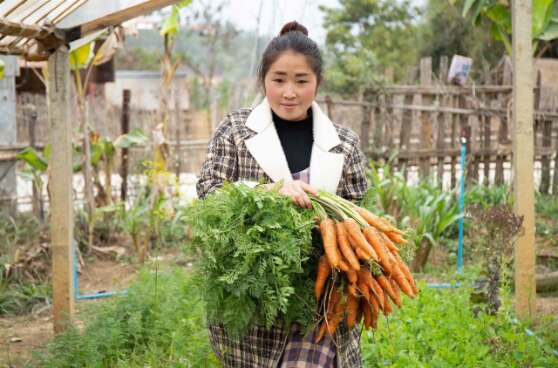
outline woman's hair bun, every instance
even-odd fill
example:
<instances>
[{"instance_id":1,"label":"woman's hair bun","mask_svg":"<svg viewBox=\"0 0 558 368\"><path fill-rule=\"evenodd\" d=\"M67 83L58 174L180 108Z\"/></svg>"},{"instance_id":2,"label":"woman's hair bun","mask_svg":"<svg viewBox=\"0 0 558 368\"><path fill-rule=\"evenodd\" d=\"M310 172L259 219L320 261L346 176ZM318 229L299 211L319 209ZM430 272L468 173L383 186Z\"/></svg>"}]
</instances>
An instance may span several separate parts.
<instances>
[{"instance_id":1,"label":"woman's hair bun","mask_svg":"<svg viewBox=\"0 0 558 368\"><path fill-rule=\"evenodd\" d=\"M308 32L307 28L295 21L291 21L293 22L286 23L282 28L278 36L282 36L290 32L297 31L301 32L307 36L308 36Z\"/></svg>"}]
</instances>

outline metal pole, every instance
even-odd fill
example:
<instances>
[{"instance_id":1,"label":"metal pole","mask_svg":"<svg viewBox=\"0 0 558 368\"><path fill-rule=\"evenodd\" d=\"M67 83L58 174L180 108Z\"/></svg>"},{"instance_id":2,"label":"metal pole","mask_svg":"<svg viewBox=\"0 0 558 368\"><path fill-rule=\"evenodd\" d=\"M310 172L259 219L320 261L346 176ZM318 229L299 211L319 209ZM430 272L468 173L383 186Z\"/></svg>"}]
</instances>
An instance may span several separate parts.
<instances>
[{"instance_id":1,"label":"metal pole","mask_svg":"<svg viewBox=\"0 0 558 368\"><path fill-rule=\"evenodd\" d=\"M463 236L463 215L464 201L465 183L466 161L466 146L467 140L465 136L461 136L461 173L460 186L459 209L459 221L458 223L459 227L457 261L457 272L460 273L462 272L462 258Z\"/></svg>"}]
</instances>

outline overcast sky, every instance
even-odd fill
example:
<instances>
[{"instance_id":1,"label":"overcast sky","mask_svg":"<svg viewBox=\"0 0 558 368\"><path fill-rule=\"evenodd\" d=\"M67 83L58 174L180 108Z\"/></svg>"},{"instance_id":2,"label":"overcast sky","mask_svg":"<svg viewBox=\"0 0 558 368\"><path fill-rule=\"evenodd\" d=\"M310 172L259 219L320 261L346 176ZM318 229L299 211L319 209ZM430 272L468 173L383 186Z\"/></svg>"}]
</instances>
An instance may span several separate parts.
<instances>
[{"instance_id":1,"label":"overcast sky","mask_svg":"<svg viewBox=\"0 0 558 368\"><path fill-rule=\"evenodd\" d=\"M262 3L262 15L260 23L260 34L267 34L276 35L280 30L283 24L295 20L301 23L309 29L309 36L322 45L325 41L326 31L322 28L323 18L323 14L319 9L320 4L329 7L339 7L338 0L229 0L228 4L224 10L225 17L235 23L239 28L247 30L254 30L257 25L257 18L260 6ZM415 5L420 6L427 0L412 0Z\"/></svg>"}]
</instances>

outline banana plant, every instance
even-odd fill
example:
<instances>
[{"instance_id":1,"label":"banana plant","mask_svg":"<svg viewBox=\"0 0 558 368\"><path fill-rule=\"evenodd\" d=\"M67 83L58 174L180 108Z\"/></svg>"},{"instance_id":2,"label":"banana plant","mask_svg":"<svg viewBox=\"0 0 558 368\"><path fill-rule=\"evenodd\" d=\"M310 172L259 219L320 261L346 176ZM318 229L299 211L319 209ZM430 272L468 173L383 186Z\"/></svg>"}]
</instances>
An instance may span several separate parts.
<instances>
[{"instance_id":1,"label":"banana plant","mask_svg":"<svg viewBox=\"0 0 558 368\"><path fill-rule=\"evenodd\" d=\"M480 24L480 19L484 17L488 18L492 24L490 31L493 39L503 42L509 56L512 55L511 35L512 25L511 0L466 0L464 4L462 13L463 17L470 16L474 24ZM549 41L553 40L558 38L558 3L553 0L532 0L532 45L533 55L541 55L550 45ZM458 0L450 0L454 5ZM542 43L543 47L539 47Z\"/></svg>"}]
</instances>

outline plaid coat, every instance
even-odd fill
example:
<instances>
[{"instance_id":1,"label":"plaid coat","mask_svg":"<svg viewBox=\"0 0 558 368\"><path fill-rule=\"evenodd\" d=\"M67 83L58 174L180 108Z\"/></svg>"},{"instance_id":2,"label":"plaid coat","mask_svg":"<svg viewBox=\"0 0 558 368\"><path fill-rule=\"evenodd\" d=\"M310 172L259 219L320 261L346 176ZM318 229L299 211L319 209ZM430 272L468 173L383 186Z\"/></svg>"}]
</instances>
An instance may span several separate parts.
<instances>
[{"instance_id":1,"label":"plaid coat","mask_svg":"<svg viewBox=\"0 0 558 368\"><path fill-rule=\"evenodd\" d=\"M229 113L216 130L209 144L204 163L196 187L198 195L201 199L223 185L224 181L235 182L273 182L293 180L272 119L271 108L265 99L260 105L253 109L243 109ZM367 187L365 176L366 159L360 148L358 136L349 129L332 123L315 102L312 104L314 140L310 163L310 185L319 189L324 189L350 200L359 199ZM281 357L287 339L289 328L278 324L268 331L259 326L254 326L244 338L240 340L229 337L220 325L209 325L209 333L213 348L218 357L225 367L276 367ZM334 335L337 346L337 365L344 368L361 367L360 344L360 333L357 327L350 331L342 323Z\"/></svg>"}]
</instances>

